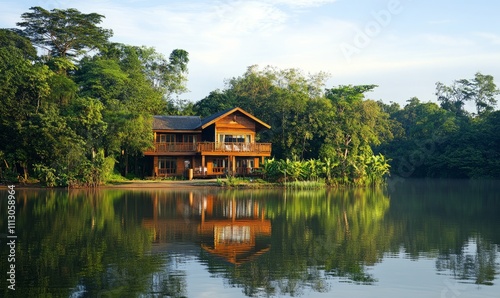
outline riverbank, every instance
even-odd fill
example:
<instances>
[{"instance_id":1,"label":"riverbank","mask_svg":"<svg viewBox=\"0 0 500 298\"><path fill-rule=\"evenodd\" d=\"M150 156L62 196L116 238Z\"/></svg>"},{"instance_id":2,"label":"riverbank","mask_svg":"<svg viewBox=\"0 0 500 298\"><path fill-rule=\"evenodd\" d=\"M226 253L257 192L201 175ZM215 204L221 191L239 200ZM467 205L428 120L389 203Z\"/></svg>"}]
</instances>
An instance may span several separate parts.
<instances>
[{"instance_id":1,"label":"riverbank","mask_svg":"<svg viewBox=\"0 0 500 298\"><path fill-rule=\"evenodd\" d=\"M113 183L102 185L97 188L101 189L109 189L132 188L162 188L175 189L180 188L203 187L220 187L220 185L216 179L201 179L199 180L180 180L176 181L156 180L137 180L125 181ZM17 189L47 189L47 188L38 183L28 184L17 183L18 184L14 184ZM0 185L0 189L7 189L7 185Z\"/></svg>"},{"instance_id":2,"label":"riverbank","mask_svg":"<svg viewBox=\"0 0 500 298\"><path fill-rule=\"evenodd\" d=\"M113 188L178 188L201 187L218 187L220 186L217 179L202 179L198 180L194 179L195 180L184 180L170 181L162 180L158 181L152 180L137 180L127 181L116 183L103 185L99 187L104 189Z\"/></svg>"}]
</instances>

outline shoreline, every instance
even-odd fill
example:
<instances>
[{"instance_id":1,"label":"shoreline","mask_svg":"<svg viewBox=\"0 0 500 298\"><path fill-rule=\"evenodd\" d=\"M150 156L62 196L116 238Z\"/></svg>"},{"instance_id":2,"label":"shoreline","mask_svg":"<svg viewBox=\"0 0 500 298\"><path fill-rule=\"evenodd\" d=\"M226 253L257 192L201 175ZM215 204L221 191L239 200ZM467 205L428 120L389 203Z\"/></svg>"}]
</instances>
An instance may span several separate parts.
<instances>
[{"instance_id":1,"label":"shoreline","mask_svg":"<svg viewBox=\"0 0 500 298\"><path fill-rule=\"evenodd\" d=\"M201 180L189 180L169 181L137 180L120 182L101 185L94 189L125 189L142 188L149 189L153 188L172 189L178 188L201 187L222 187L217 183L217 179L205 179ZM8 185L15 185L16 189L62 189L67 189L67 187L45 187L38 184L23 184L18 183L14 184L4 184L0 185L0 189L7 189ZM75 188L69 188L72 189L92 189L89 187L77 187Z\"/></svg>"}]
</instances>

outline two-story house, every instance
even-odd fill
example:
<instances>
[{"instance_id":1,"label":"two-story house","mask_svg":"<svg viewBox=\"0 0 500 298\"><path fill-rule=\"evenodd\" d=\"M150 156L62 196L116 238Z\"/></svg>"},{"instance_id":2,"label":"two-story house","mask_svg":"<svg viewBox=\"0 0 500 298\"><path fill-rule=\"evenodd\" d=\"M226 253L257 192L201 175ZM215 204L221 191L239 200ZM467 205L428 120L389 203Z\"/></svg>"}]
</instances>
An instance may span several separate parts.
<instances>
[{"instance_id":1,"label":"two-story house","mask_svg":"<svg viewBox=\"0 0 500 298\"><path fill-rule=\"evenodd\" d=\"M240 108L235 108L225 110L204 118L197 116L153 116L154 146L143 153L153 165L151 171L153 176L174 176L185 175L188 169L193 169L194 177L207 176L214 176L230 174L235 175L243 175L252 173L264 162L264 158L271 156L271 143L256 143L256 134L260 131L271 127L259 119Z\"/></svg>"}]
</instances>

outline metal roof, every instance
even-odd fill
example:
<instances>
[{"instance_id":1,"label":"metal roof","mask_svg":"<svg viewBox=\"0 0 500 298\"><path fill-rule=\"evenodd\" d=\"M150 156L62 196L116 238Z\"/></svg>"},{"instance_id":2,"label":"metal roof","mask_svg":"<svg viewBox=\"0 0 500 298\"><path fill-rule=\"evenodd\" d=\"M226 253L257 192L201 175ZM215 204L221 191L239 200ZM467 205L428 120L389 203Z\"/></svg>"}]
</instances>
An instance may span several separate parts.
<instances>
[{"instance_id":1,"label":"metal roof","mask_svg":"<svg viewBox=\"0 0 500 298\"><path fill-rule=\"evenodd\" d=\"M198 116L154 116L153 123L153 130L193 130L198 129L201 125L201 118Z\"/></svg>"}]
</instances>

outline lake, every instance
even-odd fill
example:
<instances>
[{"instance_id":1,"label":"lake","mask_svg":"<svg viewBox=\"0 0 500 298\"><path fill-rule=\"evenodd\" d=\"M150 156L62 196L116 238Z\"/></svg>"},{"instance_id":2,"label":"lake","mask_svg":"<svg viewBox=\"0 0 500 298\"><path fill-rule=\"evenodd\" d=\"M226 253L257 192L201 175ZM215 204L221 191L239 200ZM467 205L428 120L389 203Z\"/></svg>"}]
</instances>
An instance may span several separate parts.
<instances>
[{"instance_id":1,"label":"lake","mask_svg":"<svg viewBox=\"0 0 500 298\"><path fill-rule=\"evenodd\" d=\"M27 190L16 189L15 262L8 261L7 189L0 190L1 206L0 238L1 297L329 297L500 297L500 182L494 181L392 180L385 189L325 190L237 190L199 187L179 190L167 189ZM8 273L10 264L15 264L15 291L9 290Z\"/></svg>"}]
</instances>

